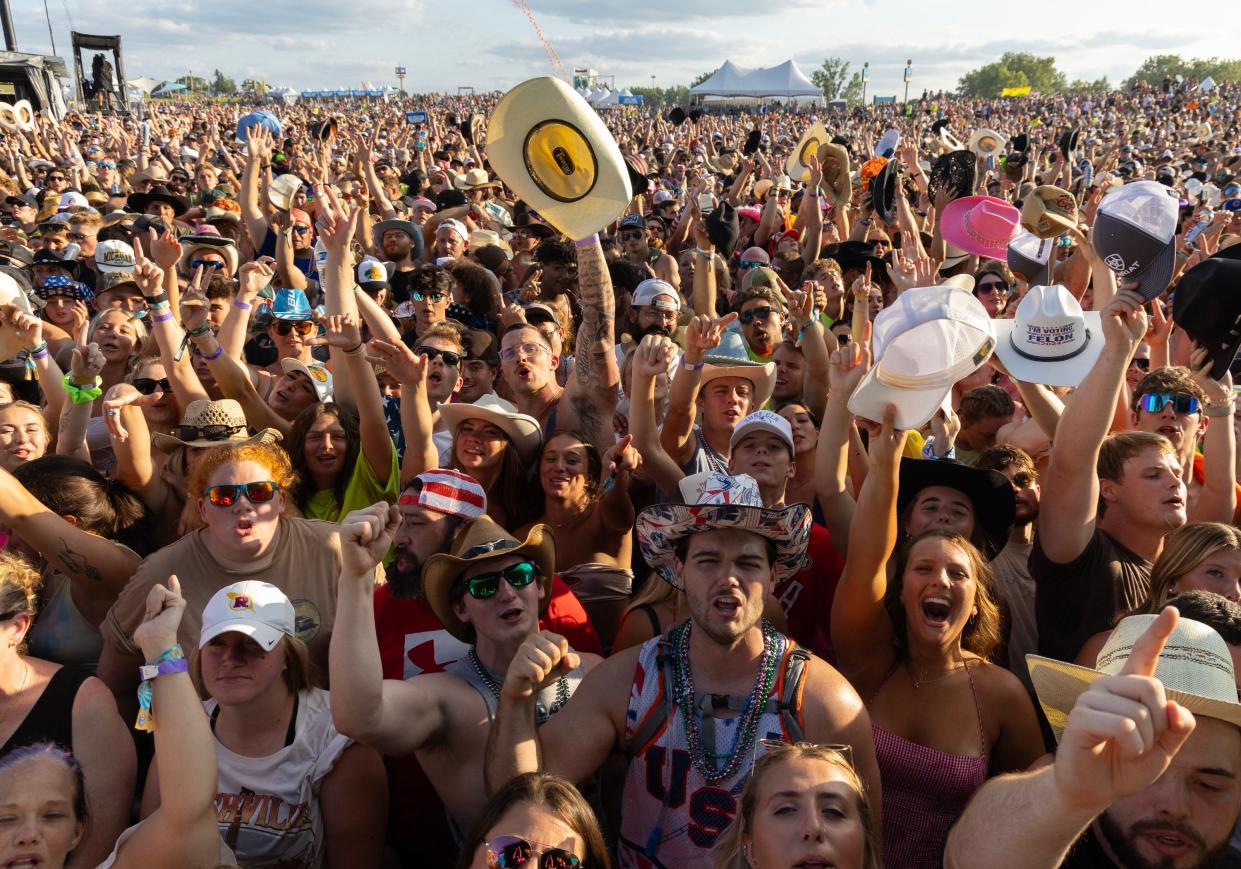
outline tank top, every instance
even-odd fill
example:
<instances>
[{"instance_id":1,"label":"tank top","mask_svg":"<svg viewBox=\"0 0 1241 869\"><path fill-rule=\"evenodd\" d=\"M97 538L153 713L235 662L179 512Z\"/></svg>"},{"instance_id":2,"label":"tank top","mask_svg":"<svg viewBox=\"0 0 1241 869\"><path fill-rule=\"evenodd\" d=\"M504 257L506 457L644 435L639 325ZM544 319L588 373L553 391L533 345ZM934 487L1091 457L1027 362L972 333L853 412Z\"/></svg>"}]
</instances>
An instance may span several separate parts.
<instances>
[{"instance_id":1,"label":"tank top","mask_svg":"<svg viewBox=\"0 0 1241 869\"><path fill-rule=\"evenodd\" d=\"M872 720L875 753L881 777L883 803L885 864L894 869L941 869L948 832L973 794L987 779L989 764L985 733L975 687L968 664L964 664L970 684L983 752L982 756L953 755L912 742L881 727Z\"/></svg>"},{"instance_id":2,"label":"tank top","mask_svg":"<svg viewBox=\"0 0 1241 869\"><path fill-rule=\"evenodd\" d=\"M38 699L15 731L0 749L0 757L12 751L33 744L49 741L70 752L73 748L72 711L76 695L84 681L92 676L88 670L64 665L54 673Z\"/></svg>"},{"instance_id":3,"label":"tank top","mask_svg":"<svg viewBox=\"0 0 1241 869\"><path fill-rule=\"evenodd\" d=\"M687 463L682 467L682 471L688 476L709 472L721 474L727 474L728 458L719 453L706 441L700 426L696 425L692 428L695 439L696 449Z\"/></svg>"},{"instance_id":4,"label":"tank top","mask_svg":"<svg viewBox=\"0 0 1241 869\"><path fill-rule=\"evenodd\" d=\"M472 646L470 653L445 667L445 671L461 678L477 690L486 705L489 723L493 723L496 717L499 691L505 675L494 673L479 661ZM536 724L541 725L559 710L578 687L585 675L584 665L580 665L564 676L565 688L562 700L558 695L558 680L540 691L536 699Z\"/></svg>"},{"instance_id":5,"label":"tank top","mask_svg":"<svg viewBox=\"0 0 1241 869\"><path fill-rule=\"evenodd\" d=\"M790 657L797 647L787 636L774 635L775 675L753 742L752 754L733 777L710 784L691 763L683 710L673 702L672 712L653 736L642 744L647 719L659 716L668 706L665 672L660 660L661 649L676 648L670 641L678 636L676 628L665 637L655 637L641 646L628 705L625 737L630 759L624 786L617 864L624 869L649 869L653 867L701 867L711 865L709 851L738 810L741 793L753 767L753 761L766 750L760 740L795 741L802 736L786 727L786 715L790 710L800 728L802 678L788 679ZM700 717L700 737L719 757L720 764L732 744L740 716L718 717L715 710L740 709L745 699L698 693L695 698Z\"/></svg>"},{"instance_id":6,"label":"tank top","mask_svg":"<svg viewBox=\"0 0 1241 869\"><path fill-rule=\"evenodd\" d=\"M29 653L36 657L68 665L84 667L93 672L97 667L102 650L103 640L99 629L81 614L72 599L71 580L49 567L44 570L44 599L37 618L28 633Z\"/></svg>"}]
</instances>

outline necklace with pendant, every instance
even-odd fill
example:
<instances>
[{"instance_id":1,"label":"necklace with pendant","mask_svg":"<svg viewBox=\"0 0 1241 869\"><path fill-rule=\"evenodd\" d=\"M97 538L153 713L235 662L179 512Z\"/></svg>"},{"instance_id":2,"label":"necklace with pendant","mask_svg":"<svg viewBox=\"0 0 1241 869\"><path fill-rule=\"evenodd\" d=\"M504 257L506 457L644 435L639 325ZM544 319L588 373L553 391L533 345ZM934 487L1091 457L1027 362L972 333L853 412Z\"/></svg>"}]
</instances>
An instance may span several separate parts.
<instances>
[{"instance_id":1,"label":"necklace with pendant","mask_svg":"<svg viewBox=\"0 0 1241 869\"><path fill-rule=\"evenodd\" d=\"M486 686L498 704L500 697L501 684L494 678L490 672L482 663L474 647L471 648L468 654L468 659L471 666ZM569 696L567 677L563 674L556 682L555 690L556 698L552 705L547 709L547 718L555 714L568 702Z\"/></svg>"}]
</instances>

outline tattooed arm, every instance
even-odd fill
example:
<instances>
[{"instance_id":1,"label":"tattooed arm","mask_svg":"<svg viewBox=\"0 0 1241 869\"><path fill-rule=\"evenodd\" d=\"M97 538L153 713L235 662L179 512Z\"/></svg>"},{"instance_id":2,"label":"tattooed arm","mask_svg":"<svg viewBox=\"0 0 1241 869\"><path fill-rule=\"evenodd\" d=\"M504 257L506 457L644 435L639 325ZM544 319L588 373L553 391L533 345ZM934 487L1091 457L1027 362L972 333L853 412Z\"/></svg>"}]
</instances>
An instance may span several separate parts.
<instances>
[{"instance_id":1,"label":"tattooed arm","mask_svg":"<svg viewBox=\"0 0 1241 869\"><path fill-rule=\"evenodd\" d=\"M578 330L575 351L575 365L565 395L562 399L558 428L575 428L583 433L602 455L612 446L615 440L611 425L616 405L619 374L615 353L614 313L615 305L612 285L601 246L595 238L587 242L579 242L577 249L580 299L582 307L582 321Z\"/></svg>"},{"instance_id":2,"label":"tattooed arm","mask_svg":"<svg viewBox=\"0 0 1241 869\"><path fill-rule=\"evenodd\" d=\"M73 602L92 624L98 625L142 560L137 554L103 537L79 528L46 507L6 470L0 469L0 522L9 527L14 535L46 558L52 567L71 579Z\"/></svg>"}]
</instances>

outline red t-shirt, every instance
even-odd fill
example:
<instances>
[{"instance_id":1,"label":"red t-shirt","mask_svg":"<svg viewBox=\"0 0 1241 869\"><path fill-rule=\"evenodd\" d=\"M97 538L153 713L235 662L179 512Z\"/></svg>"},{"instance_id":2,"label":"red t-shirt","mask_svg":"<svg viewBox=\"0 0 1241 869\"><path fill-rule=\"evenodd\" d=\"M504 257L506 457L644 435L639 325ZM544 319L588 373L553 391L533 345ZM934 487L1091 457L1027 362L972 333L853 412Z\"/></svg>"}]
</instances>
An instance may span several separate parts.
<instances>
[{"instance_id":1,"label":"red t-shirt","mask_svg":"<svg viewBox=\"0 0 1241 869\"><path fill-rule=\"evenodd\" d=\"M810 566L776 587L773 593L781 604L787 618L790 636L818 656L829 662L835 662L830 637L830 617L834 594L845 562L834 545L826 528L813 523L807 549L811 562Z\"/></svg>"},{"instance_id":2,"label":"red t-shirt","mask_svg":"<svg viewBox=\"0 0 1241 869\"><path fill-rule=\"evenodd\" d=\"M1200 486L1204 484L1205 478L1205 460L1203 454L1196 451L1193 458L1192 475L1194 482ZM1234 511L1233 524L1241 523L1241 484L1234 483L1236 490L1236 507Z\"/></svg>"},{"instance_id":3,"label":"red t-shirt","mask_svg":"<svg viewBox=\"0 0 1241 869\"><path fill-rule=\"evenodd\" d=\"M406 679L423 673L443 671L447 666L465 656L470 647L445 630L424 599L395 599L385 585L374 592L374 613L384 679ZM390 789L388 837L391 845L403 856L432 859L422 865L450 865L455 859L455 851L448 828L446 811L434 788L421 769L415 754L402 757L385 757ZM547 614L538 626L565 636L575 651L602 654L600 641L581 603L558 577L554 577Z\"/></svg>"}]
</instances>

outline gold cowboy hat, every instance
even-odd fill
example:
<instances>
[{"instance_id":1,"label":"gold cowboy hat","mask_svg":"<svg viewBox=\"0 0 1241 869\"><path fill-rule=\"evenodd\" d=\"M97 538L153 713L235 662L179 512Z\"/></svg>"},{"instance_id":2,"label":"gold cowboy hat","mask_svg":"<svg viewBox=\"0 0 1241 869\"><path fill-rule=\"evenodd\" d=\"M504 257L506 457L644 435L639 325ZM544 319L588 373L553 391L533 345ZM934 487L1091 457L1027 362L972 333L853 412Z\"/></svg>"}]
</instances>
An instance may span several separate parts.
<instances>
[{"instance_id":1,"label":"gold cowboy hat","mask_svg":"<svg viewBox=\"0 0 1241 869\"><path fill-rule=\"evenodd\" d=\"M830 142L831 138L821 122L816 122L805 131L797 145L788 156L785 163L785 174L794 181L801 182L808 182L810 175L809 169L805 161L812 153L817 159L822 147Z\"/></svg>"}]
</instances>

